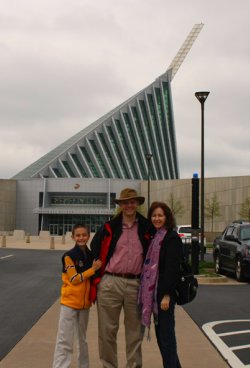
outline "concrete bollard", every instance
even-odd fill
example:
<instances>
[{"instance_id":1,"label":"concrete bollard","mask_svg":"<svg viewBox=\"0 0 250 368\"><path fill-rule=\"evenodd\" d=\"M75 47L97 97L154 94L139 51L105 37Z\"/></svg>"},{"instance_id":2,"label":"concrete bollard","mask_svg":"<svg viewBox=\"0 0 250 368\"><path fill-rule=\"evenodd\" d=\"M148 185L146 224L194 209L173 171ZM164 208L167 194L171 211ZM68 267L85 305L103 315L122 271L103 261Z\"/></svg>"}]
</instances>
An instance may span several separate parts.
<instances>
[{"instance_id":1,"label":"concrete bollard","mask_svg":"<svg viewBox=\"0 0 250 368\"><path fill-rule=\"evenodd\" d=\"M50 249L55 249L55 241L54 237L50 237Z\"/></svg>"},{"instance_id":2,"label":"concrete bollard","mask_svg":"<svg viewBox=\"0 0 250 368\"><path fill-rule=\"evenodd\" d=\"M2 247L6 247L6 235L3 235L2 238L1 245Z\"/></svg>"},{"instance_id":3,"label":"concrete bollard","mask_svg":"<svg viewBox=\"0 0 250 368\"><path fill-rule=\"evenodd\" d=\"M28 233L26 237L26 243L30 243L30 234Z\"/></svg>"},{"instance_id":4,"label":"concrete bollard","mask_svg":"<svg viewBox=\"0 0 250 368\"><path fill-rule=\"evenodd\" d=\"M65 235L62 235L62 244L65 244Z\"/></svg>"}]
</instances>

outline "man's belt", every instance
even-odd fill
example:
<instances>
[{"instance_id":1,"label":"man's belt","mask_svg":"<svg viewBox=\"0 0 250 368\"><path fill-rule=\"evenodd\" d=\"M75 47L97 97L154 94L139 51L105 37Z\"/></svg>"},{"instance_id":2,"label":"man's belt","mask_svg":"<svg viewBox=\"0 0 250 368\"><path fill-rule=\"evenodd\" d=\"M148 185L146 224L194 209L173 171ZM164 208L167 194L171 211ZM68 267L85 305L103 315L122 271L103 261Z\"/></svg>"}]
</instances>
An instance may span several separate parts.
<instances>
[{"instance_id":1,"label":"man's belt","mask_svg":"<svg viewBox=\"0 0 250 368\"><path fill-rule=\"evenodd\" d=\"M105 271L105 275L106 274L118 277L129 279L140 279L140 273L139 275L135 275L130 273L117 273Z\"/></svg>"}]
</instances>

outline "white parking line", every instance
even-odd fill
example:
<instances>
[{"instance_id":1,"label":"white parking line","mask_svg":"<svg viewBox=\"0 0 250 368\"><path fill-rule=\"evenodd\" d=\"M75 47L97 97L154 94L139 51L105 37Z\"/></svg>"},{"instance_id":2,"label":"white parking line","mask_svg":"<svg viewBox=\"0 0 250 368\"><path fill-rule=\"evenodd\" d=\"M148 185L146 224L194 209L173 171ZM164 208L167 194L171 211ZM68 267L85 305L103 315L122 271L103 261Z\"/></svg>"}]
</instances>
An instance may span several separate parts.
<instances>
[{"instance_id":1,"label":"white parking line","mask_svg":"<svg viewBox=\"0 0 250 368\"><path fill-rule=\"evenodd\" d=\"M5 259L6 258L13 257L13 255L8 255L6 256L0 257L0 259Z\"/></svg>"},{"instance_id":2,"label":"white parking line","mask_svg":"<svg viewBox=\"0 0 250 368\"><path fill-rule=\"evenodd\" d=\"M244 345L232 347L229 348L233 351L234 350L246 349L250 348L250 344L246 344L248 345Z\"/></svg>"},{"instance_id":3,"label":"white parking line","mask_svg":"<svg viewBox=\"0 0 250 368\"><path fill-rule=\"evenodd\" d=\"M236 331L224 333L219 333L218 336L224 336L233 335L246 333L250 333L250 330L245 330L241 331Z\"/></svg>"},{"instance_id":4,"label":"white parking line","mask_svg":"<svg viewBox=\"0 0 250 368\"><path fill-rule=\"evenodd\" d=\"M234 354L233 350L248 349L250 345L242 345L231 347L229 347L222 341L221 336L228 336L236 334L240 334L249 333L249 330L235 331L230 332L226 333L217 334L213 328L218 325L227 323L246 322L250 322L248 318L247 320L226 320L210 322L203 325L202 328L205 333L217 348L225 359L226 359L232 368L250 368L250 364L247 365L243 364L241 360Z\"/></svg>"}]
</instances>

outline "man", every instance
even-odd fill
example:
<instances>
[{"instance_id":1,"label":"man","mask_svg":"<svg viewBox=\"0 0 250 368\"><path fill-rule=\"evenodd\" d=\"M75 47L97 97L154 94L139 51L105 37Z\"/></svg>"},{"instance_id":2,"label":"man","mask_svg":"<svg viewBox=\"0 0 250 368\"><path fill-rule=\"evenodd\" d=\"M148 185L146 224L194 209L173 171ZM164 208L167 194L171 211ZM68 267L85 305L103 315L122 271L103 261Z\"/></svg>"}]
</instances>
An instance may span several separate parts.
<instances>
[{"instance_id":1,"label":"man","mask_svg":"<svg viewBox=\"0 0 250 368\"><path fill-rule=\"evenodd\" d=\"M142 365L141 346L143 335L140 318L137 308L137 297L141 271L143 263L147 250L147 240L145 234L149 226L149 221L137 212L138 206L144 203L145 198L139 196L135 190L127 188L120 192L120 198L114 201L120 206L121 213L110 221L106 222L101 230L96 233L91 243L91 248L96 259L101 259L102 263L100 284L98 284L97 299L99 339L99 350L100 358L104 368L118 368L117 351L117 334L119 327L119 320L121 309L124 308L124 316L126 347L127 368L140 368Z\"/></svg>"}]
</instances>

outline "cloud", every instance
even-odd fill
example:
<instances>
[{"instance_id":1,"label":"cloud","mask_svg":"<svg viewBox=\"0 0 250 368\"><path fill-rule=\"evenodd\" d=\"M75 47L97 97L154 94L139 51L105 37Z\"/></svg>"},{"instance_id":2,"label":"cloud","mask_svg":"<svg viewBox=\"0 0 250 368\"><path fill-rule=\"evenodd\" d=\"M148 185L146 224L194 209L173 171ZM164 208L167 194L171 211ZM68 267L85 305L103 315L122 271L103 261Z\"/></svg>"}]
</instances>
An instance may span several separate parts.
<instances>
[{"instance_id":1,"label":"cloud","mask_svg":"<svg viewBox=\"0 0 250 368\"><path fill-rule=\"evenodd\" d=\"M205 26L176 75L172 83L173 101L181 177L191 177L194 171L200 171L200 106L194 95L195 90L204 89L211 91L205 106L205 171L207 176L250 175L247 160L250 150L247 140L249 114L248 103L250 88L249 64L250 48L247 38L249 31L249 15L250 5L248 0L241 0L241 6L234 0L229 3L225 0L216 3L192 0L187 3L179 0L171 3L161 0L150 1L106 0L97 3L89 0L45 0L39 4L30 0L4 2L0 0L0 45L1 57L0 112L1 178L12 176L59 144L91 123L146 86L166 70L194 23L204 22Z\"/></svg>"}]
</instances>

